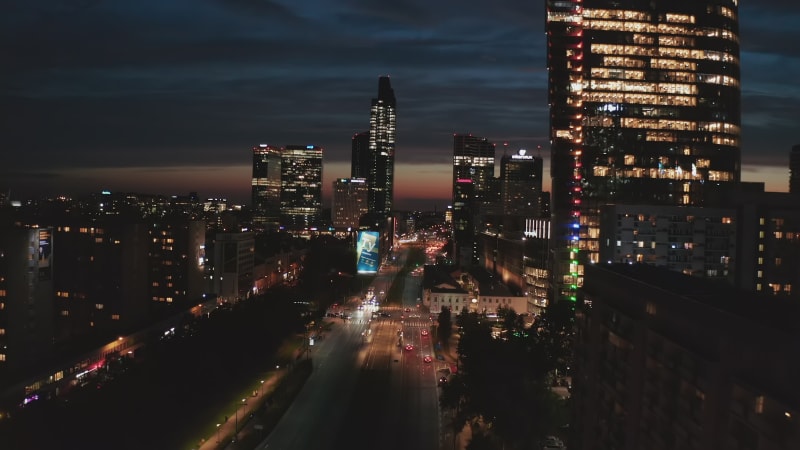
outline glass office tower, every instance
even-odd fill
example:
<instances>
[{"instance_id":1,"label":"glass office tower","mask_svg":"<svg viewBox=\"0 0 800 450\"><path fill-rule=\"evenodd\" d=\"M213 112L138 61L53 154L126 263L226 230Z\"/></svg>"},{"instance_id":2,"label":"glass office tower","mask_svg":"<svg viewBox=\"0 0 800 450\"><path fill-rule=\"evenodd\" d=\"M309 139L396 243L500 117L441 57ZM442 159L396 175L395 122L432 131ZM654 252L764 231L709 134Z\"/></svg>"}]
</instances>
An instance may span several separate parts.
<instances>
[{"instance_id":1,"label":"glass office tower","mask_svg":"<svg viewBox=\"0 0 800 450\"><path fill-rule=\"evenodd\" d=\"M379 80L378 98L373 98L371 103L370 126L368 135L369 143L370 164L369 172L366 176L370 189L369 196L369 212L385 215L390 215L393 208L395 146L396 120L396 99L388 76L381 76ZM363 175L359 173L351 176Z\"/></svg>"},{"instance_id":2,"label":"glass office tower","mask_svg":"<svg viewBox=\"0 0 800 450\"><path fill-rule=\"evenodd\" d=\"M281 149L265 144L261 144L253 148L253 155L251 189L252 203L252 216L253 227L260 231L277 229L279 225L280 209L281 174Z\"/></svg>"},{"instance_id":3,"label":"glass office tower","mask_svg":"<svg viewBox=\"0 0 800 450\"><path fill-rule=\"evenodd\" d=\"M553 230L555 300L573 299L582 282L584 264L598 262L600 205L615 203L703 206L706 189L740 182L740 77L738 29L738 0L546 0L546 25L548 52Z\"/></svg>"},{"instance_id":4,"label":"glass office tower","mask_svg":"<svg viewBox=\"0 0 800 450\"><path fill-rule=\"evenodd\" d=\"M287 230L294 231L300 231L312 228L319 225L322 207L323 151L321 147L310 145L305 146L287 145L281 155L281 185L280 198L281 226Z\"/></svg>"}]
</instances>

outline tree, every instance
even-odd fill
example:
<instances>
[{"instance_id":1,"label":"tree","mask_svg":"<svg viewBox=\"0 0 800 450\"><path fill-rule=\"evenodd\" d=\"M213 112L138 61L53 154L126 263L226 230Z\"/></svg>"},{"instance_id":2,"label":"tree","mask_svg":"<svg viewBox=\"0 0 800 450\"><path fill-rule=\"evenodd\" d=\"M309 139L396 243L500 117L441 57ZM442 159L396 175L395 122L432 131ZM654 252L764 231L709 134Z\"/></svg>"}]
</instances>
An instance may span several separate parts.
<instances>
[{"instance_id":1,"label":"tree","mask_svg":"<svg viewBox=\"0 0 800 450\"><path fill-rule=\"evenodd\" d=\"M557 427L555 412L560 404L556 395L551 391L547 378L554 365L549 339L542 339L534 330L526 329L522 318L511 309L501 310L501 325L504 329L503 338L493 338L492 326L497 324L484 315L473 312L461 312L456 319L461 329L458 351L461 364L454 384L443 390L441 401L443 406L457 407L459 423L482 424L480 432L486 434L475 441L475 448L481 448L490 443L500 443L504 449L530 448L543 436L552 432Z\"/></svg>"},{"instance_id":2,"label":"tree","mask_svg":"<svg viewBox=\"0 0 800 450\"><path fill-rule=\"evenodd\" d=\"M563 301L549 305L538 322L537 331L548 353L552 371L556 370L561 374L567 373L572 361L572 347L574 336L575 303Z\"/></svg>"}]
</instances>

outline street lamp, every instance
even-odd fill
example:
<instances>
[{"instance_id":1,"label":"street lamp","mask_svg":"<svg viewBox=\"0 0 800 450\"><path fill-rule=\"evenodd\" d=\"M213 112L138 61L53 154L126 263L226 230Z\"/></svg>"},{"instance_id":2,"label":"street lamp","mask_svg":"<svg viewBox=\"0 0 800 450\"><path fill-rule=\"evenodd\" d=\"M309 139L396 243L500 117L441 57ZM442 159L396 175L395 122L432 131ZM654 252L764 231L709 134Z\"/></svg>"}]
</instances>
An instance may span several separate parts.
<instances>
[{"instance_id":1,"label":"street lamp","mask_svg":"<svg viewBox=\"0 0 800 450\"><path fill-rule=\"evenodd\" d=\"M220 443L220 434L219 436L220 430L220 423L218 423L216 424L217 436L217 443Z\"/></svg>"},{"instance_id":2,"label":"street lamp","mask_svg":"<svg viewBox=\"0 0 800 450\"><path fill-rule=\"evenodd\" d=\"M263 390L264 380L260 380L260 391L259 389L260 394L258 395L263 395Z\"/></svg>"},{"instance_id":3,"label":"street lamp","mask_svg":"<svg viewBox=\"0 0 800 450\"><path fill-rule=\"evenodd\" d=\"M237 406L235 413L235 430L234 439L235 441L238 436L238 414L239 406ZM242 397L242 405L246 405L246 399Z\"/></svg>"}]
</instances>

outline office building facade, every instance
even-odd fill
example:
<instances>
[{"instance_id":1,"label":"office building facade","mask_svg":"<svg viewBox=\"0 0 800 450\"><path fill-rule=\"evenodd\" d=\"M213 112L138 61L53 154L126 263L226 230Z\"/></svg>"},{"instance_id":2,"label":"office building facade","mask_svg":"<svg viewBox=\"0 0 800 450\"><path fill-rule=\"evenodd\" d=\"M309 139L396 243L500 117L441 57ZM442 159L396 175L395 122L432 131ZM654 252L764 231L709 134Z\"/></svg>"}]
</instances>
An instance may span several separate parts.
<instances>
[{"instance_id":1,"label":"office building facade","mask_svg":"<svg viewBox=\"0 0 800 450\"><path fill-rule=\"evenodd\" d=\"M259 231L277 229L279 224L280 212L281 174L281 149L265 144L261 144L253 148L252 179L251 185L252 197L252 219L253 227Z\"/></svg>"},{"instance_id":2,"label":"office building facade","mask_svg":"<svg viewBox=\"0 0 800 450\"><path fill-rule=\"evenodd\" d=\"M312 228L318 225L321 217L322 205L322 168L323 148L312 145L301 146L289 145L283 149L281 156L281 179L280 202L281 226L287 230L294 231L300 231Z\"/></svg>"},{"instance_id":3,"label":"office building facade","mask_svg":"<svg viewBox=\"0 0 800 450\"><path fill-rule=\"evenodd\" d=\"M470 134L453 134L453 187L460 180L468 179L472 181L474 188L473 192L474 200L479 204L491 202L497 197L497 193L492 190L495 166L495 144L482 137L474 136Z\"/></svg>"},{"instance_id":4,"label":"office building facade","mask_svg":"<svg viewBox=\"0 0 800 450\"><path fill-rule=\"evenodd\" d=\"M477 237L477 227L481 222L480 213L489 205L494 204L499 195L495 188L497 184L494 178L495 156L495 144L482 137L474 136L470 134L453 134L453 170L452 174L453 198L452 202L453 210L453 235L455 243L455 259L461 264L467 266L478 262Z\"/></svg>"},{"instance_id":5,"label":"office building facade","mask_svg":"<svg viewBox=\"0 0 800 450\"><path fill-rule=\"evenodd\" d=\"M740 180L740 78L737 0L662 0L621 2L609 0L547 0L546 9L550 118L552 197L556 298L573 300L582 281L585 264L599 262L599 208L606 203L626 203L691 206L704 206L703 192L710 185L737 184Z\"/></svg>"},{"instance_id":6,"label":"office building facade","mask_svg":"<svg viewBox=\"0 0 800 450\"><path fill-rule=\"evenodd\" d=\"M358 229L361 217L368 213L368 186L365 178L341 178L334 181L333 186L332 216L333 227L338 230L345 230L349 229L354 230Z\"/></svg>"},{"instance_id":7,"label":"office building facade","mask_svg":"<svg viewBox=\"0 0 800 450\"><path fill-rule=\"evenodd\" d=\"M503 213L507 215L516 215L537 218L541 217L541 210L543 162L542 158L528 154L526 150L522 149L516 153L503 155L500 161L500 194Z\"/></svg>"}]
</instances>

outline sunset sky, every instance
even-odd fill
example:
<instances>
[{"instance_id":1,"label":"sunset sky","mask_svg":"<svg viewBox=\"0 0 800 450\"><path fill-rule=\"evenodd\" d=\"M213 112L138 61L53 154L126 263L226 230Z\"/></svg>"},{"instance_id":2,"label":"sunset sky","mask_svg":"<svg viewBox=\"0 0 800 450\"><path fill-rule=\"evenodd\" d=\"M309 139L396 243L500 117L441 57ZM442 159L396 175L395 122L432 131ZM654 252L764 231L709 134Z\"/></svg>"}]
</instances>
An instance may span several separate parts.
<instances>
[{"instance_id":1,"label":"sunset sky","mask_svg":"<svg viewBox=\"0 0 800 450\"><path fill-rule=\"evenodd\" d=\"M549 158L543 1L517 0L480 1L276 0L41 0L26 2L0 2L1 109L0 132L0 188L11 190L12 198L61 193L75 195L104 189L166 194L199 193L201 197L226 197L236 202L249 202L251 149L256 144L315 144L324 148L324 182L327 199L334 178L349 176L350 140L353 133L368 130L370 100L377 95L378 76L390 74L398 103L395 202L400 209L443 207L450 196L452 133L474 133L512 150L540 148L548 172ZM741 0L740 7L743 115L742 149L744 181L764 181L769 191L785 191L788 186L788 156L791 146L800 142L800 26L800 3L795 0Z\"/></svg>"}]
</instances>

